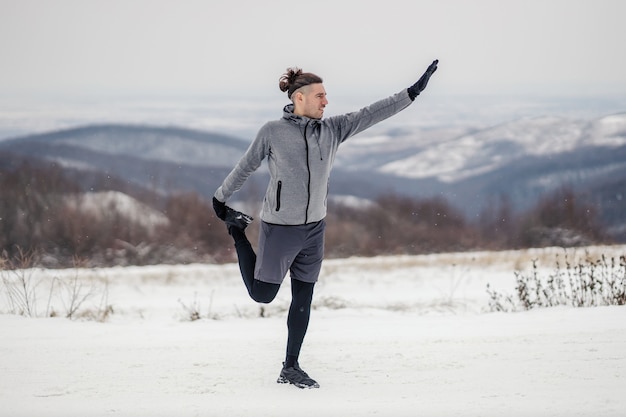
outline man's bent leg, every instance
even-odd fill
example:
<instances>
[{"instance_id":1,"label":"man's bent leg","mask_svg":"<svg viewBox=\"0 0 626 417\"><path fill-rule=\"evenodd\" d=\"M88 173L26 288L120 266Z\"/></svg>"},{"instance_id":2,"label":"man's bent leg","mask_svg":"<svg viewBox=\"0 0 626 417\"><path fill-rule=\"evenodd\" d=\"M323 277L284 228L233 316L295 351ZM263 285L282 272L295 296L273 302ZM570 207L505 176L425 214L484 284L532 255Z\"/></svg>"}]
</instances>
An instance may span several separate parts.
<instances>
[{"instance_id":1,"label":"man's bent leg","mask_svg":"<svg viewBox=\"0 0 626 417\"><path fill-rule=\"evenodd\" d=\"M269 303L274 299L278 292L280 284L267 283L255 279L254 276L256 261L256 255L250 243L244 233L238 229L232 228L231 234L235 240L235 247L237 252L240 271L247 290L251 298L255 301L261 303Z\"/></svg>"}]
</instances>

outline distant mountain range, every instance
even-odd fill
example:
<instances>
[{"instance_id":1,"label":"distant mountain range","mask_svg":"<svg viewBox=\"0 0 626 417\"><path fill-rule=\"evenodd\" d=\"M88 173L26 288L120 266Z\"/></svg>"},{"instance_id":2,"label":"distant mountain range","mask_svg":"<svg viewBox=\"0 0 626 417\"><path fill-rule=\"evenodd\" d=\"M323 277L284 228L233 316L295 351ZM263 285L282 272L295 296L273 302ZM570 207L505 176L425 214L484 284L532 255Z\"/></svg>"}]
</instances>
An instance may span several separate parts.
<instances>
[{"instance_id":1,"label":"distant mountain range","mask_svg":"<svg viewBox=\"0 0 626 417\"><path fill-rule=\"evenodd\" d=\"M331 198L352 197L371 200L382 194L396 193L417 197L443 197L471 217L504 196L519 210L529 207L543 194L565 186L570 187L596 206L614 235L626 240L626 113L609 115L591 121L552 117L525 118L479 130L459 127L424 129L413 131L393 131L377 136L360 135L347 141L340 149L331 180ZM163 195L191 190L209 199L250 143L228 135L180 128L109 124L88 126L21 137L0 142L0 166L14 163L18 159L34 159L54 162L65 169L87 190L102 187L103 178L116 186L111 188L131 193L144 188ZM261 198L265 188L268 174L264 167L238 192L238 199Z\"/></svg>"}]
</instances>

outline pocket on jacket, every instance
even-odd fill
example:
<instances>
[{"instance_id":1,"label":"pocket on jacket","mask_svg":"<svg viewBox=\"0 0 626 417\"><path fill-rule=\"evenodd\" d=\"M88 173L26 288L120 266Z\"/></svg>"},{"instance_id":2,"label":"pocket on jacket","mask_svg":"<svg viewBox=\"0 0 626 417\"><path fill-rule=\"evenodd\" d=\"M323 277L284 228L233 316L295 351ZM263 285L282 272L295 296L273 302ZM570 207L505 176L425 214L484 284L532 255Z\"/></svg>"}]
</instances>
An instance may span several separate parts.
<instances>
[{"instance_id":1,"label":"pocket on jacket","mask_svg":"<svg viewBox=\"0 0 626 417\"><path fill-rule=\"evenodd\" d=\"M279 211L280 209L281 201L281 197L282 181L278 181L277 185L276 198L276 211Z\"/></svg>"}]
</instances>

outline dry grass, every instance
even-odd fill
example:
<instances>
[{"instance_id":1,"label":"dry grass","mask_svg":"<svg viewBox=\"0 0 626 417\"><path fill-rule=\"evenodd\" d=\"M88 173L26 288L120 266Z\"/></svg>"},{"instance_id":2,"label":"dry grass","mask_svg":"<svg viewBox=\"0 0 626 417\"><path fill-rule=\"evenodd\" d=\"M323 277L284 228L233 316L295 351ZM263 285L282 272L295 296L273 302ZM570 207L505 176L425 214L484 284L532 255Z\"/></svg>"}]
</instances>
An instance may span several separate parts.
<instances>
[{"instance_id":1,"label":"dry grass","mask_svg":"<svg viewBox=\"0 0 626 417\"><path fill-rule=\"evenodd\" d=\"M579 262L584 260L588 257L596 258L603 255L610 257L620 256L626 254L626 245L611 245L609 246L596 246L572 248L563 248L555 247L532 249L446 253L436 254L383 256L367 257L355 257L342 260L325 260L323 273L332 274L340 269L344 270L351 267L356 268L366 268L372 271L382 271L399 267L405 268L450 265L473 267L488 267L496 264L512 271L524 270L530 267L534 261L545 267L556 267L556 255L562 256L567 255L572 262Z\"/></svg>"}]
</instances>

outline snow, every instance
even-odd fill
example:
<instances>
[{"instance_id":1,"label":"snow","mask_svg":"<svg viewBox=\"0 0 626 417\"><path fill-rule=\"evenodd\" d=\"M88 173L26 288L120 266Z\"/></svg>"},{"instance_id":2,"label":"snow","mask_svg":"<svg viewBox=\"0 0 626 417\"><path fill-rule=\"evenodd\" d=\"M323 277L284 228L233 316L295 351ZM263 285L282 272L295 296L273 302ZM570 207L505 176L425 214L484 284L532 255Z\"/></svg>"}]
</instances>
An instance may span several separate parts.
<instances>
[{"instance_id":1,"label":"snow","mask_svg":"<svg viewBox=\"0 0 626 417\"><path fill-rule=\"evenodd\" d=\"M548 271L561 249L554 249L326 260L314 298L314 310L300 360L302 367L322 385L318 390L302 390L276 382L286 342L285 316L289 300L288 280L273 303L265 307L248 300L236 264L128 267L122 268L17 271L38 284L39 318L0 314L0 416L331 416L621 416L626 408L626 307L540 309L518 313L489 313L486 283L501 291L514 291L514 271L530 268L533 258ZM114 310L105 322L82 319L44 318L52 311L63 316L63 294L48 299L50 283L78 279L94 292L82 310L95 310L104 303ZM624 255L625 245L568 250L568 256ZM0 313L9 311L5 293L0 291ZM189 307L197 307L202 319L189 321Z\"/></svg>"},{"instance_id":2,"label":"snow","mask_svg":"<svg viewBox=\"0 0 626 417\"><path fill-rule=\"evenodd\" d=\"M87 212L101 218L109 216L114 212L135 223L147 228L151 228L155 226L168 224L169 220L165 215L128 195L115 191L106 191L104 192L89 192L77 195L66 197L66 202L70 208Z\"/></svg>"},{"instance_id":3,"label":"snow","mask_svg":"<svg viewBox=\"0 0 626 417\"><path fill-rule=\"evenodd\" d=\"M596 138L596 144L601 145L618 147L626 144L626 114L617 114L611 115L599 119L592 125L590 131L594 138Z\"/></svg>"},{"instance_id":4,"label":"snow","mask_svg":"<svg viewBox=\"0 0 626 417\"><path fill-rule=\"evenodd\" d=\"M340 205L356 209L362 209L374 207L376 203L371 200L357 197L350 195L329 195L328 198L329 202Z\"/></svg>"}]
</instances>

